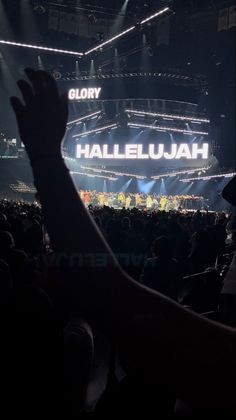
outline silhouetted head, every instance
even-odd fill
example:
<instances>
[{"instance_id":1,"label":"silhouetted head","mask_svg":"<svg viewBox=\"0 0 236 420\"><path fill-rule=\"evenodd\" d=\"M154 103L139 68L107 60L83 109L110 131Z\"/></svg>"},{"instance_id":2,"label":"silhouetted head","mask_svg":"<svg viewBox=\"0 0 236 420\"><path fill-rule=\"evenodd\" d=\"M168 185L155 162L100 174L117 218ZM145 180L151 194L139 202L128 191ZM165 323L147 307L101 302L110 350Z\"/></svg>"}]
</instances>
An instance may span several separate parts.
<instances>
[{"instance_id":1,"label":"silhouetted head","mask_svg":"<svg viewBox=\"0 0 236 420\"><path fill-rule=\"evenodd\" d=\"M0 232L0 249L8 250L14 248L15 246L15 242L13 237L11 233L7 231L4 231Z\"/></svg>"},{"instance_id":2,"label":"silhouetted head","mask_svg":"<svg viewBox=\"0 0 236 420\"><path fill-rule=\"evenodd\" d=\"M5 214L4 213L0 213L0 230L2 230L6 229L7 223L7 218Z\"/></svg>"},{"instance_id":3,"label":"silhouetted head","mask_svg":"<svg viewBox=\"0 0 236 420\"><path fill-rule=\"evenodd\" d=\"M171 242L167 237L163 236L161 236L156 239L154 243L154 251L156 256L160 257L164 257L171 258L173 254L173 247Z\"/></svg>"},{"instance_id":4,"label":"silhouetted head","mask_svg":"<svg viewBox=\"0 0 236 420\"><path fill-rule=\"evenodd\" d=\"M129 217L123 217L122 221L121 222L122 228L125 230L130 230L131 226L131 222Z\"/></svg>"}]
</instances>

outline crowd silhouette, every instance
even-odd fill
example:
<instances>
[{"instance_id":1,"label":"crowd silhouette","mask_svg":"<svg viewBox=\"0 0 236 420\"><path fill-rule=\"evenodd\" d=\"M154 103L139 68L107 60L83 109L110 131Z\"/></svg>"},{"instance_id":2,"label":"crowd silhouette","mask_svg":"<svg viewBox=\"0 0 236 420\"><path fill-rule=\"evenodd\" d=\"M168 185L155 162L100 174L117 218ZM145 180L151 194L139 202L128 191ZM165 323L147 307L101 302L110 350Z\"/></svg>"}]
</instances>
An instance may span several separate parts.
<instances>
[{"instance_id":1,"label":"crowd silhouette","mask_svg":"<svg viewBox=\"0 0 236 420\"><path fill-rule=\"evenodd\" d=\"M55 80L47 72L25 69L27 79L17 82L24 101L14 97L10 99L17 118L20 135L29 156L38 196L34 203L17 202L1 199L0 204L0 297L2 337L1 353L2 408L9 412L17 406L18 412L34 416L43 413L64 414L68 416L98 416L102 414L146 413L174 413L189 410L195 412L233 412L235 408L236 374L236 340L234 311L228 312L225 302L221 313L221 292L228 280L232 283L235 272L235 218L222 213L165 211L143 211L136 208L116 210L106 206L85 208L78 194L62 157L61 146L66 127L68 112L67 95L59 96ZM111 363L115 355L125 374L125 379L110 380L107 389L91 413L86 405L86 395L94 354L94 337L98 332L112 344ZM234 178L223 191L223 197L236 206ZM110 363L111 374L115 373L114 364Z\"/></svg>"}]
</instances>

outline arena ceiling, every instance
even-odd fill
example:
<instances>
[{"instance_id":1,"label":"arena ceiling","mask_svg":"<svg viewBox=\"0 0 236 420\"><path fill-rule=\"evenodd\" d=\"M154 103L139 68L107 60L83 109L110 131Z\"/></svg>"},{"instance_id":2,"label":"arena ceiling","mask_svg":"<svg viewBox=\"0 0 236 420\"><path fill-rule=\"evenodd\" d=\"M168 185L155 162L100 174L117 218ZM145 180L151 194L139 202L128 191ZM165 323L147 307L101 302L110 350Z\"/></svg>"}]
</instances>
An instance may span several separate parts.
<instances>
[{"instance_id":1,"label":"arena ceiling","mask_svg":"<svg viewBox=\"0 0 236 420\"><path fill-rule=\"evenodd\" d=\"M79 60L75 57L41 51L19 49L18 48L0 45L0 61L8 69L2 80L5 85L1 93L7 97L13 90L14 82L22 76L24 67L44 68L62 80L74 81L89 77L97 77L101 79L108 77L133 78L132 84L134 85L137 77L131 75L148 73L165 75L165 77L156 77L156 82L172 88L173 84L188 89L189 85L195 86L201 108L206 110L214 125L221 129L221 134L214 134L214 140L221 143L225 152L231 160L234 153L233 145L234 127L235 56L235 27L219 32L218 25L219 11L232 5L234 0L128 0L125 9L121 9L125 4L125 0L0 0L0 7L4 7L6 20L0 9L0 39L5 39L69 50L84 51L92 48L112 34L118 33L131 25L138 25L140 20L161 8L169 6L173 12L168 19L154 20L143 27ZM10 131L15 125L3 108L1 112L3 122L9 121L8 126ZM172 100L180 100L177 94Z\"/></svg>"}]
</instances>

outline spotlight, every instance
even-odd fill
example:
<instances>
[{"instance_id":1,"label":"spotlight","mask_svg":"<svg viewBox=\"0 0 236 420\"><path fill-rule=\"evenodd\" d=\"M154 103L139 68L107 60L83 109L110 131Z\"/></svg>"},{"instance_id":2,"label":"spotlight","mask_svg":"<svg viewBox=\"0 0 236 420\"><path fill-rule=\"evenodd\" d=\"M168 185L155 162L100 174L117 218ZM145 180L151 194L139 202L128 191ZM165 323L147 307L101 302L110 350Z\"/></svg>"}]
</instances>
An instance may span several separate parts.
<instances>
[{"instance_id":1,"label":"spotlight","mask_svg":"<svg viewBox=\"0 0 236 420\"><path fill-rule=\"evenodd\" d=\"M52 74L53 78L56 80L57 80L61 79L62 75L58 70L54 70Z\"/></svg>"},{"instance_id":2,"label":"spotlight","mask_svg":"<svg viewBox=\"0 0 236 420\"><path fill-rule=\"evenodd\" d=\"M44 6L40 4L36 4L33 9L34 11L35 12L40 15L45 14L46 12L46 10Z\"/></svg>"},{"instance_id":3,"label":"spotlight","mask_svg":"<svg viewBox=\"0 0 236 420\"><path fill-rule=\"evenodd\" d=\"M102 32L97 32L97 40L101 42L104 40L104 33Z\"/></svg>"},{"instance_id":4,"label":"spotlight","mask_svg":"<svg viewBox=\"0 0 236 420\"><path fill-rule=\"evenodd\" d=\"M40 56L40 54L37 58L38 64L38 68L39 70L43 70L44 68L42 60Z\"/></svg>"},{"instance_id":5,"label":"spotlight","mask_svg":"<svg viewBox=\"0 0 236 420\"><path fill-rule=\"evenodd\" d=\"M79 64L78 60L76 60L75 67L75 71L76 77L79 77L80 73Z\"/></svg>"},{"instance_id":6,"label":"spotlight","mask_svg":"<svg viewBox=\"0 0 236 420\"><path fill-rule=\"evenodd\" d=\"M92 23L94 24L97 23L97 19L95 15L93 13L89 13L91 14L88 14L88 20Z\"/></svg>"}]
</instances>

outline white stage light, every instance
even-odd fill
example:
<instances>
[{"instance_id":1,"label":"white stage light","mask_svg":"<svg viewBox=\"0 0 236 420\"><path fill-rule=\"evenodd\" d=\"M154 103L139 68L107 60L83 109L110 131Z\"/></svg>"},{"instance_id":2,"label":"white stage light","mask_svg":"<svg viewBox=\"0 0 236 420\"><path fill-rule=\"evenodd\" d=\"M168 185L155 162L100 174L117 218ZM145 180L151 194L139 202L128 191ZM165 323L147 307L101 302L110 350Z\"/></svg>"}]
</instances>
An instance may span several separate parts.
<instances>
[{"instance_id":1,"label":"white stage light","mask_svg":"<svg viewBox=\"0 0 236 420\"><path fill-rule=\"evenodd\" d=\"M67 126L73 124L78 124L83 121L87 119L93 119L99 117L97 116L101 114L101 111L98 111L87 115L74 120L67 123Z\"/></svg>"},{"instance_id":2,"label":"white stage light","mask_svg":"<svg viewBox=\"0 0 236 420\"><path fill-rule=\"evenodd\" d=\"M111 124L106 126L100 127L96 129L81 133L74 135L71 137L76 138L82 137L92 134L97 134L103 131L109 129L116 128L119 126L116 124Z\"/></svg>"},{"instance_id":3,"label":"white stage light","mask_svg":"<svg viewBox=\"0 0 236 420\"><path fill-rule=\"evenodd\" d=\"M150 16L141 21L141 24L143 24L161 15L170 10L170 9L171 8L167 7Z\"/></svg>"},{"instance_id":4,"label":"white stage light","mask_svg":"<svg viewBox=\"0 0 236 420\"><path fill-rule=\"evenodd\" d=\"M85 54L81 52L72 51L68 50L58 49L36 45L27 44L4 40L0 40L0 44L6 45L10 45L20 47L33 49L46 51L51 52L66 54L76 56L82 56Z\"/></svg>"},{"instance_id":5,"label":"white stage light","mask_svg":"<svg viewBox=\"0 0 236 420\"><path fill-rule=\"evenodd\" d=\"M197 131L193 130L190 131L186 129L182 129L169 127L164 127L160 126L150 125L135 123L128 123L127 125L132 128L146 128L154 130L163 131L168 131L191 135L193 134L202 135L208 135L208 132Z\"/></svg>"},{"instance_id":6,"label":"white stage light","mask_svg":"<svg viewBox=\"0 0 236 420\"><path fill-rule=\"evenodd\" d=\"M210 166L208 167L200 168L184 170L182 171L172 172L159 175L153 176L150 178L155 179L159 179L163 177L172 177L180 175L189 174L191 174L200 171L200 170L204 172L207 170L208 170L212 167Z\"/></svg>"},{"instance_id":7,"label":"white stage light","mask_svg":"<svg viewBox=\"0 0 236 420\"><path fill-rule=\"evenodd\" d=\"M227 173L225 174L221 174L213 175L198 177L182 179L179 180L186 183L186 182L202 180L208 180L218 178L231 178L235 176L236 174L236 173Z\"/></svg>"},{"instance_id":8,"label":"white stage light","mask_svg":"<svg viewBox=\"0 0 236 420\"><path fill-rule=\"evenodd\" d=\"M130 109L126 109L125 112L129 114L132 114L136 116L144 116L159 117L165 119L172 119L176 120L189 121L195 123L210 123L210 120L206 118L202 118L176 115L170 114L161 113L157 113L142 111L134 110Z\"/></svg>"},{"instance_id":9,"label":"white stage light","mask_svg":"<svg viewBox=\"0 0 236 420\"><path fill-rule=\"evenodd\" d=\"M119 38L120 38L130 32L135 29L135 26L133 26L124 31L111 38L104 42L103 42L95 47L85 52L84 54L87 55L97 50L110 43Z\"/></svg>"},{"instance_id":10,"label":"white stage light","mask_svg":"<svg viewBox=\"0 0 236 420\"><path fill-rule=\"evenodd\" d=\"M94 172L103 173L108 173L113 174L117 176L126 176L138 179L146 179L147 177L145 176L133 174L120 172L116 171L102 169L90 167L85 166L81 166L82 169L89 170Z\"/></svg>"},{"instance_id":11,"label":"white stage light","mask_svg":"<svg viewBox=\"0 0 236 420\"><path fill-rule=\"evenodd\" d=\"M116 181L118 178L110 176L109 178L109 176L101 175L92 174L76 171L70 171L70 175L71 174L86 176L92 178L100 178Z\"/></svg>"}]
</instances>

